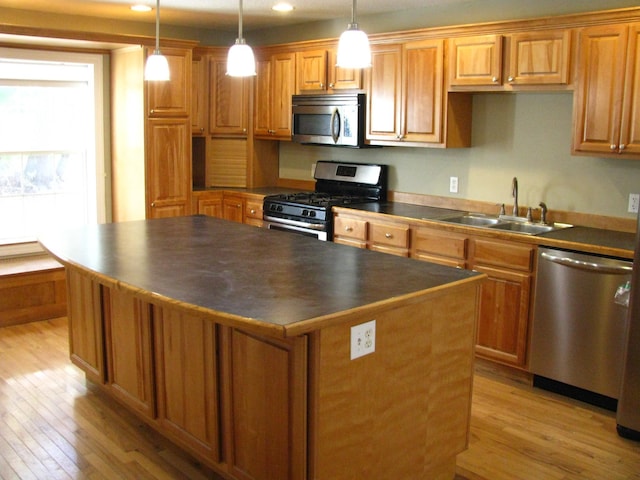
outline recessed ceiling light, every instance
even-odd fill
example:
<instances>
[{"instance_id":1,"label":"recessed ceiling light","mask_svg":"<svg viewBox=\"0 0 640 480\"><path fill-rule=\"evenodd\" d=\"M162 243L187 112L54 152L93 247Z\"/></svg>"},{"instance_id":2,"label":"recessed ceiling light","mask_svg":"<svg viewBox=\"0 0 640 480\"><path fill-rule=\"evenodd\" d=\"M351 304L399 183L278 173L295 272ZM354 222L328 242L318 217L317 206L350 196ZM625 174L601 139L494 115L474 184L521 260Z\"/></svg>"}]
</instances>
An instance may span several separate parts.
<instances>
[{"instance_id":1,"label":"recessed ceiling light","mask_svg":"<svg viewBox=\"0 0 640 480\"><path fill-rule=\"evenodd\" d=\"M289 12L293 10L294 8L291 4L283 2L282 2L275 4L272 8L272 10L280 12Z\"/></svg>"},{"instance_id":2,"label":"recessed ceiling light","mask_svg":"<svg viewBox=\"0 0 640 480\"><path fill-rule=\"evenodd\" d=\"M152 9L150 6L141 4L136 4L138 5L133 5L129 8L133 11L140 12L148 12L152 10Z\"/></svg>"}]
</instances>

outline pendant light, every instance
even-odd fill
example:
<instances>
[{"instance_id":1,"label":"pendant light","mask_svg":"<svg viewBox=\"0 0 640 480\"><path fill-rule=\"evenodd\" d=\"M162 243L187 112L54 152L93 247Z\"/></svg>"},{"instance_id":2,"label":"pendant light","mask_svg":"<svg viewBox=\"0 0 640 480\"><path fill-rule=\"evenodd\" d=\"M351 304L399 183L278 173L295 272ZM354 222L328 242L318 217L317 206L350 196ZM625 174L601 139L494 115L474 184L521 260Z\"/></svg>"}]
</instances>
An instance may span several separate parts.
<instances>
[{"instance_id":1,"label":"pendant light","mask_svg":"<svg viewBox=\"0 0 640 480\"><path fill-rule=\"evenodd\" d=\"M156 0L156 41L154 53L148 57L145 65L144 78L149 81L168 81L170 78L169 66L166 57L160 53L159 44L160 7L160 0Z\"/></svg>"},{"instance_id":2,"label":"pendant light","mask_svg":"<svg viewBox=\"0 0 640 480\"><path fill-rule=\"evenodd\" d=\"M247 45L242 35L242 27L243 15L242 0L239 0L239 33L234 45L229 49L227 61L227 75L235 77L247 77L256 75L256 67L254 55L251 47Z\"/></svg>"},{"instance_id":3,"label":"pendant light","mask_svg":"<svg viewBox=\"0 0 640 480\"><path fill-rule=\"evenodd\" d=\"M344 68L365 68L371 66L371 52L368 38L365 32L359 30L356 20L356 0L353 0L352 9L352 19L347 28L340 37L338 45L337 58L337 66Z\"/></svg>"}]
</instances>

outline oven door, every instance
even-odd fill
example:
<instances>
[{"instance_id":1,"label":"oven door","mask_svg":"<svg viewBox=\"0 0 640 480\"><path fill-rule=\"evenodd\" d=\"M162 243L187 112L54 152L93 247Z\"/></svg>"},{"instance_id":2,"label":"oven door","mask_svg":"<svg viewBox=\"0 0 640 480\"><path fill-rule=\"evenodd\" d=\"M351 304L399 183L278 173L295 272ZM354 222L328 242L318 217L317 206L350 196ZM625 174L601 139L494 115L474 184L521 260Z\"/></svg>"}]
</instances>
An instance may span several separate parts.
<instances>
[{"instance_id":1,"label":"oven door","mask_svg":"<svg viewBox=\"0 0 640 480\"><path fill-rule=\"evenodd\" d=\"M273 230L278 230L319 239L317 240L326 241L330 240L327 228L323 225L278 218L268 216L264 216L264 227Z\"/></svg>"}]
</instances>

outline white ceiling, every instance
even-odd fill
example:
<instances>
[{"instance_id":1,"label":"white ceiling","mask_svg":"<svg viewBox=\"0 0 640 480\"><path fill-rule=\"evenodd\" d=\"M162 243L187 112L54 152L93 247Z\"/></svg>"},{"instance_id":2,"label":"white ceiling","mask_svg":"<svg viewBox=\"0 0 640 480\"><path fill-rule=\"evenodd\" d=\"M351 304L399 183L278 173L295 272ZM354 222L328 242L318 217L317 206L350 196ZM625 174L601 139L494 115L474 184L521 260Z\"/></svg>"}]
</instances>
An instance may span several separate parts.
<instances>
[{"instance_id":1,"label":"white ceiling","mask_svg":"<svg viewBox=\"0 0 640 480\"><path fill-rule=\"evenodd\" d=\"M155 23L155 0L0 0L0 7L49 13L77 15L143 22ZM286 0L295 7L291 13L280 13L272 11L271 7L280 0L243 0L243 26L246 31L273 26L279 26L334 19L344 19L348 22L351 16L352 0ZM237 29L239 0L160 0L160 13L161 23L165 22L172 25L211 28L219 28L225 30ZM377 14L424 7L448 5L459 3L469 3L469 0L361 0L357 6L357 16ZM154 7L154 11L143 13L132 12L129 7L134 3L145 4Z\"/></svg>"}]
</instances>

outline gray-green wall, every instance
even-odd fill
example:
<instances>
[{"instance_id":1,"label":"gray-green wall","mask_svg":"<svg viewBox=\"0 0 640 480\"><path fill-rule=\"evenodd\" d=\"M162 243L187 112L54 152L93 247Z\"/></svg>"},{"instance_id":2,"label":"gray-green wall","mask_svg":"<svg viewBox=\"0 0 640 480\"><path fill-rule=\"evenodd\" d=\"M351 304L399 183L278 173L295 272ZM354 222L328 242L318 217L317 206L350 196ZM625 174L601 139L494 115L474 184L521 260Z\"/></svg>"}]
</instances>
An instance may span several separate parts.
<instances>
[{"instance_id":1,"label":"gray-green wall","mask_svg":"<svg viewBox=\"0 0 640 480\"><path fill-rule=\"evenodd\" d=\"M343 148L311 146L280 142L280 177L312 180L311 169L316 160L336 160L360 162L378 162L390 165L390 189L396 191L456 197L497 203L511 203L511 179L516 176L519 182L519 202L521 206L537 206L540 201L545 201L550 210L555 209L621 217L634 217L627 212L628 193L640 193L640 161L577 156L570 155L572 132L572 93L557 93L475 94L473 101L473 120L472 147L464 149L449 149L390 147L360 150ZM459 177L459 194L449 193L449 176Z\"/></svg>"}]
</instances>

